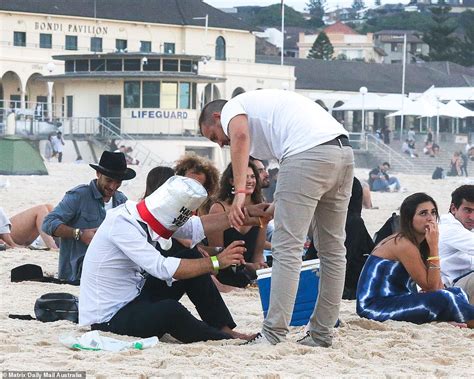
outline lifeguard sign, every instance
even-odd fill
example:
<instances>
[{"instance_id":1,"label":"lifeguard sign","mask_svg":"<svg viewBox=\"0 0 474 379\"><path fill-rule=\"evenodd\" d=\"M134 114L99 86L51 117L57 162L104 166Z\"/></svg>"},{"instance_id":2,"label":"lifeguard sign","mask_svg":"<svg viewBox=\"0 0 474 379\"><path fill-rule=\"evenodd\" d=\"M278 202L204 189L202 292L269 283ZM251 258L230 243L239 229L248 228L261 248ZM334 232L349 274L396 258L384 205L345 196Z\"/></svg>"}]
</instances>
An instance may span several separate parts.
<instances>
[{"instance_id":1,"label":"lifeguard sign","mask_svg":"<svg viewBox=\"0 0 474 379\"><path fill-rule=\"evenodd\" d=\"M455 138L455 143L460 144L464 144L468 143L468 136L466 135L456 135Z\"/></svg>"}]
</instances>

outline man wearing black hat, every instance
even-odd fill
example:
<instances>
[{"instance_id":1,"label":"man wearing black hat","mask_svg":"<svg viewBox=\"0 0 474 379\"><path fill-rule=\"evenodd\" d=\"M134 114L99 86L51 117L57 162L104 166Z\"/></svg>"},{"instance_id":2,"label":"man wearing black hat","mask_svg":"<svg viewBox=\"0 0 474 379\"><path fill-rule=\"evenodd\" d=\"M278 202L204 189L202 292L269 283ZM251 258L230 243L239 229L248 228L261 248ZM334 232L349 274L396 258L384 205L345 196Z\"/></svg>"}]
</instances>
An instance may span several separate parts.
<instances>
[{"instance_id":1,"label":"man wearing black hat","mask_svg":"<svg viewBox=\"0 0 474 379\"><path fill-rule=\"evenodd\" d=\"M46 233L61 239L59 261L58 278L72 282L79 282L81 275L83 260L88 246L97 229L105 218L107 211L125 202L128 198L118 190L123 180L133 179L136 175L135 171L127 167L126 160L124 154L104 151L98 165L89 164L96 171L97 177L88 184L82 184L68 191L58 205L45 218L41 229Z\"/></svg>"}]
</instances>

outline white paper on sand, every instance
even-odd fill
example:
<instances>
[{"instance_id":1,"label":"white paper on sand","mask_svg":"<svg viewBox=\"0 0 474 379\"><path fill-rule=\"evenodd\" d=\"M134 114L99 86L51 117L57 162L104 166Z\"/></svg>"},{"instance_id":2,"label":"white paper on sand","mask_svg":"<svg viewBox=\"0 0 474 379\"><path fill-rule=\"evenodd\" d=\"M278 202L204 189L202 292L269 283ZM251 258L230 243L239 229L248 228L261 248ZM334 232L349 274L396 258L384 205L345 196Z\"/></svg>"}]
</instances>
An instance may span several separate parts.
<instances>
[{"instance_id":1,"label":"white paper on sand","mask_svg":"<svg viewBox=\"0 0 474 379\"><path fill-rule=\"evenodd\" d=\"M102 350L106 351L117 352L132 349L142 350L143 349L155 346L159 341L157 337L153 337L132 341L123 341L108 337L101 336L97 330L85 333L81 336L75 336L71 334L66 334L59 337L59 341L65 346L71 349L80 350L90 350L97 351Z\"/></svg>"}]
</instances>

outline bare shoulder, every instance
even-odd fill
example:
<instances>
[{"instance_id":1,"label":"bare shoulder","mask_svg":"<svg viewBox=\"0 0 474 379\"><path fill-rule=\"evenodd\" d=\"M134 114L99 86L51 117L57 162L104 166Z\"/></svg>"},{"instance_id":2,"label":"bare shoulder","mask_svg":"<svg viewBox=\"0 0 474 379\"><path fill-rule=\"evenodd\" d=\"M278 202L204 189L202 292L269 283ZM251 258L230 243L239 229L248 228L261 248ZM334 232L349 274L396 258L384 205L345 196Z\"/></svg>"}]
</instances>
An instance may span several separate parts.
<instances>
[{"instance_id":1,"label":"bare shoulder","mask_svg":"<svg viewBox=\"0 0 474 379\"><path fill-rule=\"evenodd\" d=\"M226 206L224 202L223 202L218 201L214 202L210 208L209 213L210 214L222 213L226 211L227 210Z\"/></svg>"}]
</instances>

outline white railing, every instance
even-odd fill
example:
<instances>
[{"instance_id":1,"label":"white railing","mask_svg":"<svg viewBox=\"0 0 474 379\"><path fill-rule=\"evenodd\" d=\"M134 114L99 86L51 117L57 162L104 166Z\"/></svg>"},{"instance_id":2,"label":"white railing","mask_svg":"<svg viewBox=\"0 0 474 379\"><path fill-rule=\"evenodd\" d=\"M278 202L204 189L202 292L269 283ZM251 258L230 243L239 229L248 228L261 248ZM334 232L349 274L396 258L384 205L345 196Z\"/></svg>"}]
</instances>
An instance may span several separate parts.
<instances>
[{"instance_id":1,"label":"white railing","mask_svg":"<svg viewBox=\"0 0 474 379\"><path fill-rule=\"evenodd\" d=\"M371 151L375 151L383 154L386 157L384 158L390 165L394 164L408 173L414 173L415 169L415 165L403 155L397 152L375 136L371 134L366 134L365 136L366 150Z\"/></svg>"}]
</instances>

